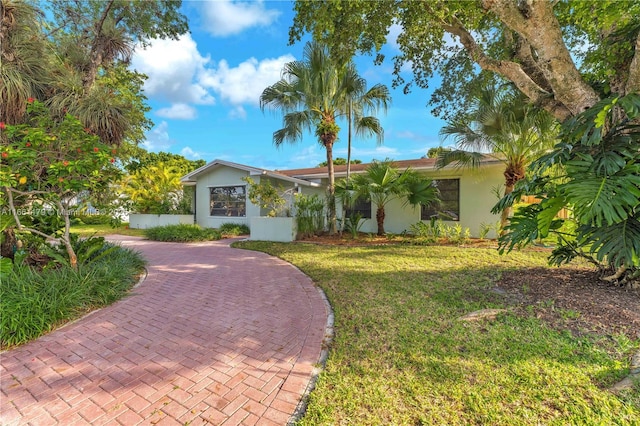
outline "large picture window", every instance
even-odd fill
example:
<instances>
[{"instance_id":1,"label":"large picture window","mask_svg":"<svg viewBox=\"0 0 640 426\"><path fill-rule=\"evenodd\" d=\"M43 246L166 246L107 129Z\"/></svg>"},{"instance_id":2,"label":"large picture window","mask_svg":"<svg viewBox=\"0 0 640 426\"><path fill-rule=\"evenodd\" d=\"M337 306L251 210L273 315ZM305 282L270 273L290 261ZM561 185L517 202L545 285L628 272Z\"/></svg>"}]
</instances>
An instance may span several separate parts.
<instances>
[{"instance_id":1,"label":"large picture window","mask_svg":"<svg viewBox=\"0 0 640 426\"><path fill-rule=\"evenodd\" d=\"M219 187L210 187L210 216L241 217L246 216L246 191L245 186L223 186Z\"/></svg>"},{"instance_id":2,"label":"large picture window","mask_svg":"<svg viewBox=\"0 0 640 426\"><path fill-rule=\"evenodd\" d=\"M371 219L371 201L358 199L351 207L347 207L346 212L346 217L351 217L354 215L359 214L365 219Z\"/></svg>"},{"instance_id":3,"label":"large picture window","mask_svg":"<svg viewBox=\"0 0 640 426\"><path fill-rule=\"evenodd\" d=\"M437 187L439 191L439 197L440 203L435 203L425 206L421 206L421 220L430 220L433 218L451 221L460 221L460 179L442 179L433 181L433 185Z\"/></svg>"}]
</instances>

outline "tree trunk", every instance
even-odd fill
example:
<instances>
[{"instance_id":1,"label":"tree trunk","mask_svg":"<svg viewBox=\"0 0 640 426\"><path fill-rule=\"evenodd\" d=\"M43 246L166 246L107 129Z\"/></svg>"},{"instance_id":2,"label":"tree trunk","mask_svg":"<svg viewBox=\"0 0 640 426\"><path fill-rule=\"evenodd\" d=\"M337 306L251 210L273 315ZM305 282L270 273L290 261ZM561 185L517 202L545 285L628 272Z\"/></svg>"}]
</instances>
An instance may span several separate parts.
<instances>
[{"instance_id":1,"label":"tree trunk","mask_svg":"<svg viewBox=\"0 0 640 426\"><path fill-rule=\"evenodd\" d=\"M378 207L376 213L376 217L378 230L377 235L382 236L385 234L384 224L385 216L385 211L384 207Z\"/></svg>"},{"instance_id":2,"label":"tree trunk","mask_svg":"<svg viewBox=\"0 0 640 426\"><path fill-rule=\"evenodd\" d=\"M509 224L509 218L511 215L512 207L507 207L501 212L500 227L500 236L504 235L505 231L505 227ZM515 185L507 183L505 186L504 196L506 196L512 192L513 192L514 186Z\"/></svg>"},{"instance_id":3,"label":"tree trunk","mask_svg":"<svg viewBox=\"0 0 640 426\"><path fill-rule=\"evenodd\" d=\"M90 53L90 61L88 69L83 77L83 87L86 93L94 84L97 76L99 67L102 65L103 57L102 33L105 20L106 20L115 1L116 0L109 0L105 7L99 20L94 26L95 32Z\"/></svg>"},{"instance_id":4,"label":"tree trunk","mask_svg":"<svg viewBox=\"0 0 640 426\"><path fill-rule=\"evenodd\" d=\"M17 247L17 239L16 239L13 227L9 227L3 231L3 241L0 247L0 255L5 258L9 258L13 260L14 258L14 251Z\"/></svg>"},{"instance_id":5,"label":"tree trunk","mask_svg":"<svg viewBox=\"0 0 640 426\"><path fill-rule=\"evenodd\" d=\"M328 188L328 197L329 219L329 231L330 235L334 235L337 231L337 218L335 200L335 182L333 158L332 149L333 145L333 141L326 141L325 144L327 159L329 183Z\"/></svg>"},{"instance_id":6,"label":"tree trunk","mask_svg":"<svg viewBox=\"0 0 640 426\"><path fill-rule=\"evenodd\" d=\"M553 90L553 98L560 102L570 111L572 116L579 114L599 101L598 95L584 80L572 59L563 39L562 31L559 23L553 12L553 3L547 0L532 0L525 2L516 2L512 0L482 0L483 7L492 12L509 28L525 37L537 54L536 62Z\"/></svg>"}]
</instances>

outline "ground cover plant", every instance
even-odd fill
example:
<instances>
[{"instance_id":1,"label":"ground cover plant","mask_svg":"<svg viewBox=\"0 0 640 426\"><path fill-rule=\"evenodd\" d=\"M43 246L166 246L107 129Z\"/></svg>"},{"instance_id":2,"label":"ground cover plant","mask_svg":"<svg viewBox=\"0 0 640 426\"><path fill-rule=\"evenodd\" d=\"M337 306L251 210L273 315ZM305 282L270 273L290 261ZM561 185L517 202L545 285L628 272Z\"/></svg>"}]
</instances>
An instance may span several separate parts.
<instances>
[{"instance_id":1,"label":"ground cover plant","mask_svg":"<svg viewBox=\"0 0 640 426\"><path fill-rule=\"evenodd\" d=\"M0 320L0 347L5 348L24 343L51 331L62 324L79 317L92 310L110 304L124 296L135 283L144 266L144 261L140 254L134 251L107 243L85 257L85 251L79 251L79 263L77 269L73 269L69 263L52 261L42 269L17 262L10 270L3 271L0 286L0 305L2 313Z\"/></svg>"},{"instance_id":2,"label":"ground cover plant","mask_svg":"<svg viewBox=\"0 0 640 426\"><path fill-rule=\"evenodd\" d=\"M217 230L224 236L232 236L249 235L250 231L249 227L245 224L236 223L232 223L228 222L230 223L225 223L220 226Z\"/></svg>"},{"instance_id":3,"label":"ground cover plant","mask_svg":"<svg viewBox=\"0 0 640 426\"><path fill-rule=\"evenodd\" d=\"M221 234L217 229L203 228L197 225L180 224L178 225L168 225L149 228L144 230L144 235L151 240L167 242L188 242L207 241L218 240L221 238Z\"/></svg>"},{"instance_id":4,"label":"ground cover plant","mask_svg":"<svg viewBox=\"0 0 640 426\"><path fill-rule=\"evenodd\" d=\"M72 233L74 233L84 237L88 237L94 235L102 236L115 234L120 235L136 236L143 237L144 235L144 230L140 229L131 229L126 222L115 227L108 224L80 224L72 225L70 229Z\"/></svg>"},{"instance_id":5,"label":"ground cover plant","mask_svg":"<svg viewBox=\"0 0 640 426\"><path fill-rule=\"evenodd\" d=\"M335 314L335 334L326 367L310 397L306 414L298 424L305 425L365 424L370 425L490 424L495 425L572 424L608 424L631 425L640 423L640 385L625 393L615 395L607 389L629 373L629 358L640 346L640 338L637 334L640 317L618 329L606 328L607 319L600 318L606 329L599 333L585 329L578 332L562 327L564 321L574 324L581 311L564 310L548 299L537 306L498 287L503 275L519 278L518 290L527 296L530 288L544 286L546 279L537 279L536 270L557 271L546 266L546 251L515 252L501 257L494 249L395 245L349 248L312 244L284 244L241 241L236 247L265 251L291 262L311 277L327 294ZM483 308L498 308L507 310L494 320L467 322L458 319L463 315ZM541 313L553 312L560 323L549 323ZM640 306L638 301L635 306L627 306L627 312L638 317ZM564 275L575 270L563 266ZM559 287L563 280L559 279L551 284ZM602 285L594 278L593 285Z\"/></svg>"}]
</instances>

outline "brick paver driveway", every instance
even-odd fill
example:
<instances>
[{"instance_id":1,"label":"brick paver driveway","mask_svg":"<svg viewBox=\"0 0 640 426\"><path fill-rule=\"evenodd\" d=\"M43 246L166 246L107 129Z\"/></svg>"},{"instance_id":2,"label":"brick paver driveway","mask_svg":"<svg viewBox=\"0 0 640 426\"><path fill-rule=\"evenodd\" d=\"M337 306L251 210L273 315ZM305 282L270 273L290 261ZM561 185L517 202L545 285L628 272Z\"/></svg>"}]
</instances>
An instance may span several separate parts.
<instances>
[{"instance_id":1,"label":"brick paver driveway","mask_svg":"<svg viewBox=\"0 0 640 426\"><path fill-rule=\"evenodd\" d=\"M1 354L1 424L71 425L76 424L153 424L228 425L247 424L284 425L289 421L307 386L320 355L328 313L323 299L308 277L287 263L261 253L232 249L227 241L193 244L157 243L129 237L114 237L124 245L141 251L149 261L148 276L127 298L33 342Z\"/></svg>"}]
</instances>

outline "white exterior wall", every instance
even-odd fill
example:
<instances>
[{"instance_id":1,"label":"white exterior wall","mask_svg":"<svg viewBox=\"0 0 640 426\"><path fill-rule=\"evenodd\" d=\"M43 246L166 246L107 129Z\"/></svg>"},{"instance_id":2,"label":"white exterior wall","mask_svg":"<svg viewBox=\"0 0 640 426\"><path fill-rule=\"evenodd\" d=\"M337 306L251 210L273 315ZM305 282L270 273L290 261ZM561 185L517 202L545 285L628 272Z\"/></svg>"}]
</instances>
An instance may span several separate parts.
<instances>
[{"instance_id":1,"label":"white exterior wall","mask_svg":"<svg viewBox=\"0 0 640 426\"><path fill-rule=\"evenodd\" d=\"M193 215L178 215L164 214L160 215L156 214L129 214L129 227L135 229L146 229L159 226L186 224L194 224L194 219Z\"/></svg>"},{"instance_id":2,"label":"white exterior wall","mask_svg":"<svg viewBox=\"0 0 640 426\"><path fill-rule=\"evenodd\" d=\"M460 221L442 221L449 225L459 224L464 228L469 228L472 237L478 238L482 224L492 225L499 221L500 217L491 213L491 209L498 201L494 191L496 187L504 189L503 164L489 165L477 170L463 169L447 169L423 173L431 179L460 179ZM410 205L403 206L404 200L393 200L385 207L385 220L384 224L386 232L397 234L409 229L411 225L420 221L420 206L414 207ZM375 217L377 206L372 202L371 219L364 220L360 232L377 233L377 222ZM491 232L487 237L496 238L495 232ZM342 217L341 209L338 207L338 218Z\"/></svg>"},{"instance_id":3,"label":"white exterior wall","mask_svg":"<svg viewBox=\"0 0 640 426\"><path fill-rule=\"evenodd\" d=\"M249 225L249 218L252 216L260 216L260 208L246 200L246 216L242 217L230 216L210 216L210 187L248 185L241 179L250 175L246 171L224 166L219 166L205 174L198 176L195 196L196 200L196 223L205 228L218 228L225 223L236 223Z\"/></svg>"}]
</instances>

